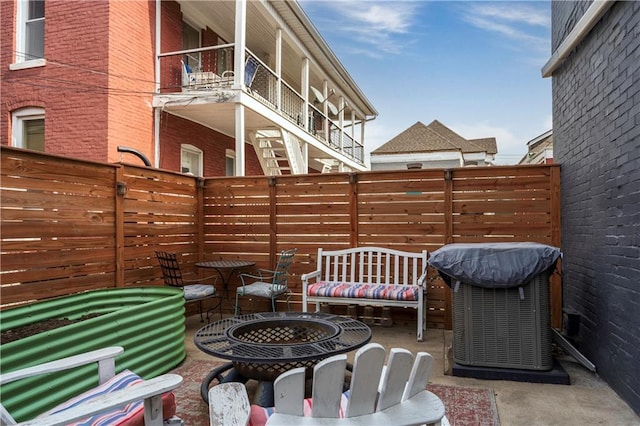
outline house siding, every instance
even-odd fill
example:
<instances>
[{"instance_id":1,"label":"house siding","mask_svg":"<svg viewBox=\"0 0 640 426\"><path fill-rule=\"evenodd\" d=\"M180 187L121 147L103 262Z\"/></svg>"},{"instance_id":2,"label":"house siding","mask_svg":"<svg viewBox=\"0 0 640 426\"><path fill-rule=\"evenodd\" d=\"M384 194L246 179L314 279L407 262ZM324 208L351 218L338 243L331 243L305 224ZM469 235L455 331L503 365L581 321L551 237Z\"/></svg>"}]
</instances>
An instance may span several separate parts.
<instances>
[{"instance_id":1,"label":"house siding","mask_svg":"<svg viewBox=\"0 0 640 426\"><path fill-rule=\"evenodd\" d=\"M615 2L599 22L553 73L554 156L562 165L562 231L564 308L569 311L578 313L581 321L575 344L597 366L598 374L640 414L640 371L637 366L640 355L640 196L640 2ZM552 5L553 45L554 51L585 12L591 2L568 2L554 1Z\"/></svg>"}]
</instances>

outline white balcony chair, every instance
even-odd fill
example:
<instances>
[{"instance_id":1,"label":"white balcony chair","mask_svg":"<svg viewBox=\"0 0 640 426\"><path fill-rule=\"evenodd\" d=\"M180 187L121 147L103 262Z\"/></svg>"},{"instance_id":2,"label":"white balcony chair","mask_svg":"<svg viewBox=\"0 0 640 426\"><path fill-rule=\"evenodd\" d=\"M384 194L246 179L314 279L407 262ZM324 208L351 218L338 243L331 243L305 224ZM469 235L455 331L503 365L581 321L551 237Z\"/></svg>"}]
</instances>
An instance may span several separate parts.
<instances>
[{"instance_id":1,"label":"white balcony chair","mask_svg":"<svg viewBox=\"0 0 640 426\"><path fill-rule=\"evenodd\" d=\"M445 408L440 398L426 389L433 363L432 355L420 351L415 358L408 350L399 348L391 349L387 366L384 366L385 349L377 343L371 343L360 349L356 354L348 392L343 393L346 362L346 355L337 355L319 362L314 368L312 394L312 399L304 399L305 379L305 367L297 368L281 374L274 383L275 413L268 418L266 425L337 425L359 425L363 426L396 425L448 424L445 417ZM210 411L212 415L211 425L221 424L214 421L214 416L235 420L224 424L247 425L250 410L244 387L235 383L223 383L211 389L218 397L209 397Z\"/></svg>"},{"instance_id":2,"label":"white balcony chair","mask_svg":"<svg viewBox=\"0 0 640 426\"><path fill-rule=\"evenodd\" d=\"M126 370L118 375L115 374L115 357L124 352L123 348L118 346L105 348L15 371L1 374L0 385L26 378L74 368L93 363L98 363L98 387L88 391L28 421L17 423L0 402L0 417L2 425L46 425L50 426L66 425L71 422L89 418L95 415L110 413L120 409L119 416L139 414L141 400L143 407L144 424L148 426L163 426L163 406L162 395L180 386L183 380L181 376L174 374L166 374L147 380L131 379L130 375L138 377Z\"/></svg>"},{"instance_id":3,"label":"white balcony chair","mask_svg":"<svg viewBox=\"0 0 640 426\"><path fill-rule=\"evenodd\" d=\"M193 71L189 65L183 61L181 61L182 65L182 86L188 89L200 90L214 87L219 82L220 78L215 73L207 71Z\"/></svg>"}]
</instances>

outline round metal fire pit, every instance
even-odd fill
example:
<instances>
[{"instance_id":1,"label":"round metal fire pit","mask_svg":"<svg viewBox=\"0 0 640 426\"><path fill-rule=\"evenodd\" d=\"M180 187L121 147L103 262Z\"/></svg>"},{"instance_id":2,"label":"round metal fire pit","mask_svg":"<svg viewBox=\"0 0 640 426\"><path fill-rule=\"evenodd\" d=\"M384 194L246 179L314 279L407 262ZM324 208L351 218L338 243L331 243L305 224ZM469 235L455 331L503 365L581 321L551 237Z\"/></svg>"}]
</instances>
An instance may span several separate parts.
<instances>
[{"instance_id":1,"label":"round metal fire pit","mask_svg":"<svg viewBox=\"0 0 640 426\"><path fill-rule=\"evenodd\" d=\"M207 353L222 358L231 360L237 372L249 379L272 381L280 374L293 368L302 367L312 369L315 364L324 358L356 349L367 343L371 337L371 331L367 325L351 318L322 313L277 312L244 315L215 322L204 327L196 333L194 340L197 347Z\"/></svg>"}]
</instances>

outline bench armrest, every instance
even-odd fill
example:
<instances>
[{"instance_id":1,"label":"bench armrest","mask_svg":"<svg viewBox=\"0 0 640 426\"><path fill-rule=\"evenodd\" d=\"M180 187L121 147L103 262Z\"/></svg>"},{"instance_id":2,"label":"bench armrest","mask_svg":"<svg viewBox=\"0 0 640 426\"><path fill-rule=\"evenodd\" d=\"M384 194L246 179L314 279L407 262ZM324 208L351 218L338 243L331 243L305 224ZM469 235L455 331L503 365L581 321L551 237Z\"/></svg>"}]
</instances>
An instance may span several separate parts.
<instances>
[{"instance_id":1,"label":"bench armrest","mask_svg":"<svg viewBox=\"0 0 640 426\"><path fill-rule=\"evenodd\" d=\"M304 274L301 275L301 280L303 284L304 285L308 284L310 280L315 278L315 280L319 280L318 279L321 275L321 270L317 270L312 272Z\"/></svg>"},{"instance_id":2,"label":"bench armrest","mask_svg":"<svg viewBox=\"0 0 640 426\"><path fill-rule=\"evenodd\" d=\"M425 290L427 289L426 283L428 272L428 267L425 267L424 271L417 281L417 285L421 287Z\"/></svg>"}]
</instances>

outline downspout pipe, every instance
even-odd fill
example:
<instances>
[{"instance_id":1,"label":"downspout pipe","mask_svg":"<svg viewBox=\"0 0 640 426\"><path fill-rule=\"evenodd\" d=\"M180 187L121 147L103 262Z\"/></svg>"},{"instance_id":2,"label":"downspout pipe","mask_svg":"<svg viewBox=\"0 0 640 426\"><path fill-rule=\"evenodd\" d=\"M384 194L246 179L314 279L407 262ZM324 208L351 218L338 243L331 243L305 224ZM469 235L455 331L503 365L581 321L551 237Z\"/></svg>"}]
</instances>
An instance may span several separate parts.
<instances>
[{"instance_id":1,"label":"downspout pipe","mask_svg":"<svg viewBox=\"0 0 640 426\"><path fill-rule=\"evenodd\" d=\"M145 155L139 151L133 148L121 146L117 146L117 152L124 153L128 153L132 154L136 156L148 167L152 167L151 163Z\"/></svg>"}]
</instances>

